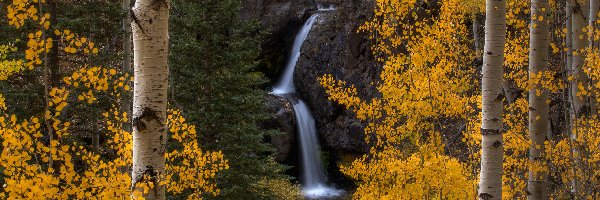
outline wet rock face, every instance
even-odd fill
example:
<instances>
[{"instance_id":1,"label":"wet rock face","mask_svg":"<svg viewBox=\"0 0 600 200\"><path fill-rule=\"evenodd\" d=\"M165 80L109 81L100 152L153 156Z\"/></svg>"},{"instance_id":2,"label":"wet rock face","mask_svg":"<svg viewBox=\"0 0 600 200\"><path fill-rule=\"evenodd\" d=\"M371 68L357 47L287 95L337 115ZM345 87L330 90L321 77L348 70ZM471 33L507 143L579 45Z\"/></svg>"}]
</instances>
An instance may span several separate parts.
<instances>
[{"instance_id":1,"label":"wet rock face","mask_svg":"<svg viewBox=\"0 0 600 200\"><path fill-rule=\"evenodd\" d=\"M295 144L295 118L293 109L293 105L285 98L272 95L268 95L266 103L267 103L267 108L269 113L274 113L274 115L269 119L261 123L261 127L265 130L278 130L283 133L280 135L272 136L270 139L271 144L276 148L275 160L278 162L283 162L289 157L292 152L293 145Z\"/></svg>"},{"instance_id":2,"label":"wet rock face","mask_svg":"<svg viewBox=\"0 0 600 200\"><path fill-rule=\"evenodd\" d=\"M262 49L259 59L258 69L267 75L273 82L277 80L282 72L296 33L299 28L306 17L307 10L311 9L314 5L311 0L242 0L242 7L240 13L240 17L245 20L258 20L262 30L268 33L264 38L261 45Z\"/></svg>"},{"instance_id":3,"label":"wet rock face","mask_svg":"<svg viewBox=\"0 0 600 200\"><path fill-rule=\"evenodd\" d=\"M359 26L370 17L373 9L370 1L332 1L327 1L339 7L334 11L322 12L302 48L301 56L296 67L294 82L299 96L307 102L311 108L315 117L318 131L324 143L324 148L362 153L367 151L363 135L364 123L358 121L352 112L337 104L328 100L324 89L319 84L318 78L329 73L339 80L343 80L356 87L362 99L372 98L374 89L371 83L377 80L380 70L375 63L370 50L370 43L367 35L356 32Z\"/></svg>"}]
</instances>

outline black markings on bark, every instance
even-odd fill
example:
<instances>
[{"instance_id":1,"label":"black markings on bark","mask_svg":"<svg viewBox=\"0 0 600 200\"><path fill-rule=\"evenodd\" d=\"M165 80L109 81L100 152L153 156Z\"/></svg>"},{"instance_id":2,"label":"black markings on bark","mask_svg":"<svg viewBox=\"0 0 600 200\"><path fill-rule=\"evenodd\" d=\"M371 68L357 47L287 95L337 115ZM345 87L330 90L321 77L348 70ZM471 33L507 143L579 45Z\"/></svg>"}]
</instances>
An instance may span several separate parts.
<instances>
[{"instance_id":1,"label":"black markings on bark","mask_svg":"<svg viewBox=\"0 0 600 200\"><path fill-rule=\"evenodd\" d=\"M500 148L502 143L500 141L496 141L493 143L493 147L498 148Z\"/></svg>"},{"instance_id":2,"label":"black markings on bark","mask_svg":"<svg viewBox=\"0 0 600 200\"><path fill-rule=\"evenodd\" d=\"M537 110L532 107L529 107L529 111L535 111Z\"/></svg>"},{"instance_id":3,"label":"black markings on bark","mask_svg":"<svg viewBox=\"0 0 600 200\"><path fill-rule=\"evenodd\" d=\"M504 100L505 96L503 93L499 93L495 99L494 98L494 102L500 102Z\"/></svg>"},{"instance_id":4,"label":"black markings on bark","mask_svg":"<svg viewBox=\"0 0 600 200\"><path fill-rule=\"evenodd\" d=\"M144 36L148 37L145 31L140 22L140 21L135 14L135 13L131 8L130 10L130 16L132 20L132 22L134 22L139 28Z\"/></svg>"},{"instance_id":5,"label":"black markings on bark","mask_svg":"<svg viewBox=\"0 0 600 200\"><path fill-rule=\"evenodd\" d=\"M572 13L574 14L581 13L582 11L581 5L580 5L578 1L573 1L572 4L571 9L572 7Z\"/></svg>"},{"instance_id":6,"label":"black markings on bark","mask_svg":"<svg viewBox=\"0 0 600 200\"><path fill-rule=\"evenodd\" d=\"M150 177L156 177L158 174L156 170L154 170L153 166L149 166L151 165L145 167L148 169L145 170L143 174L146 175L148 175Z\"/></svg>"},{"instance_id":7,"label":"black markings on bark","mask_svg":"<svg viewBox=\"0 0 600 200\"><path fill-rule=\"evenodd\" d=\"M580 118L585 116L589 116L590 112L588 111L590 111L590 107L588 105L584 105L578 110L577 111L576 116L578 116Z\"/></svg>"},{"instance_id":8,"label":"black markings on bark","mask_svg":"<svg viewBox=\"0 0 600 200\"><path fill-rule=\"evenodd\" d=\"M146 170L141 174L136 177L135 177L134 181L132 185L132 190L135 190L137 184L140 183L147 183L151 182L154 184L154 188L153 188L156 194L158 194L159 180L160 173L156 170L155 171L154 167L149 165L150 166L146 166Z\"/></svg>"},{"instance_id":9,"label":"black markings on bark","mask_svg":"<svg viewBox=\"0 0 600 200\"><path fill-rule=\"evenodd\" d=\"M134 128L140 132L145 132L148 128L148 123L154 120L155 121L160 125L160 121L157 112L147 107L144 107L141 115L133 118L132 123Z\"/></svg>"},{"instance_id":10,"label":"black markings on bark","mask_svg":"<svg viewBox=\"0 0 600 200\"><path fill-rule=\"evenodd\" d=\"M161 6L164 6L168 8L168 4L167 4L166 0L154 0L151 4L152 9L157 10L159 10Z\"/></svg>"},{"instance_id":11,"label":"black markings on bark","mask_svg":"<svg viewBox=\"0 0 600 200\"><path fill-rule=\"evenodd\" d=\"M479 196L480 199L484 200L488 200L493 198L494 196L490 194L486 193L480 193Z\"/></svg>"},{"instance_id":12,"label":"black markings on bark","mask_svg":"<svg viewBox=\"0 0 600 200\"><path fill-rule=\"evenodd\" d=\"M501 134L501 131L500 130L492 129L481 129L482 136L483 135L496 135Z\"/></svg>"},{"instance_id":13,"label":"black markings on bark","mask_svg":"<svg viewBox=\"0 0 600 200\"><path fill-rule=\"evenodd\" d=\"M541 156L530 156L531 160L534 161L542 161L545 159Z\"/></svg>"}]
</instances>

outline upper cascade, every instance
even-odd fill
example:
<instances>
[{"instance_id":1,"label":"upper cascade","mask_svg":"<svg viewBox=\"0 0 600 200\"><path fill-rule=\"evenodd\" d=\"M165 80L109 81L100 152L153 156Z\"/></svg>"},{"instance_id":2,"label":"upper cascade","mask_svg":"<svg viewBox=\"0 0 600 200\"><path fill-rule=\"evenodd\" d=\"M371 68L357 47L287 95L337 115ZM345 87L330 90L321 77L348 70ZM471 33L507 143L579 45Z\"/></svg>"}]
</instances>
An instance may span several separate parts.
<instances>
[{"instance_id":1,"label":"upper cascade","mask_svg":"<svg viewBox=\"0 0 600 200\"><path fill-rule=\"evenodd\" d=\"M291 94L295 93L295 89L293 79L294 75L295 67L300 55L302 45L306 39L314 23L319 16L319 14L313 14L307 21L302 28L296 37L292 49L292 53L288 62L286 66L285 71L281 80L277 83L272 92L273 94L280 95Z\"/></svg>"}]
</instances>

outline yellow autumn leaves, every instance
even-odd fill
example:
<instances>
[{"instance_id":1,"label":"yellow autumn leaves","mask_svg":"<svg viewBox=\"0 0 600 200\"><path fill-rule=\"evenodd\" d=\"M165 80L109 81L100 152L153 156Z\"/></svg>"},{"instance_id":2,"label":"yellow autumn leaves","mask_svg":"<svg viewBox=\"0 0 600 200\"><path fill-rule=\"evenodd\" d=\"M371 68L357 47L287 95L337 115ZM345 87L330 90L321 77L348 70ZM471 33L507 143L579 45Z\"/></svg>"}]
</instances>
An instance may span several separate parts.
<instances>
[{"instance_id":1,"label":"yellow autumn leaves","mask_svg":"<svg viewBox=\"0 0 600 200\"><path fill-rule=\"evenodd\" d=\"M16 52L18 50L17 49L14 45L11 44L7 45L0 45L0 80L7 80L9 76L10 76L15 73L21 72L25 67L23 61L18 59L9 59L9 55Z\"/></svg>"},{"instance_id":2,"label":"yellow autumn leaves","mask_svg":"<svg viewBox=\"0 0 600 200\"><path fill-rule=\"evenodd\" d=\"M168 118L169 124L169 131L173 139L174 145L182 145L181 149L172 151L166 154L167 163L173 163L166 166L167 174L165 178L165 183L167 183L167 191L175 193L181 193L188 189L194 191L188 195L188 199L198 199L202 197L205 192L213 195L217 195L221 192L214 183L207 181L213 179L218 171L225 170L229 168L228 162L223 157L222 152L203 152L200 148L197 140L196 127L185 122L185 118L183 118L181 111L175 110L169 110Z\"/></svg>"},{"instance_id":3,"label":"yellow autumn leaves","mask_svg":"<svg viewBox=\"0 0 600 200\"><path fill-rule=\"evenodd\" d=\"M367 155L355 161L349 166L342 166L342 172L355 179L360 183L354 198L365 199L473 199L475 195L476 177L469 172L469 164L446 155L441 141L442 135L449 131L448 127L441 125L438 121L447 118L467 120L477 99L471 96L477 83L471 78L476 71L469 65L475 54L468 45L470 27L465 27L464 20L472 15L459 8L466 6L473 10L478 10L481 6L473 1L444 1L439 3L441 11L437 18L431 18L427 15L415 14L432 12L417 5L415 1L404 0L378 1L374 18L363 25L359 30L371 35L375 42L372 48L379 61L384 67L375 86L381 96L371 99L360 99L356 88L348 85L342 80L336 80L330 75L325 75L319 79L322 86L326 89L329 99L337 102L354 112L358 118L366 123L365 138L372 148Z\"/></svg>"},{"instance_id":4,"label":"yellow autumn leaves","mask_svg":"<svg viewBox=\"0 0 600 200\"><path fill-rule=\"evenodd\" d=\"M116 97L120 97L122 91L128 91L131 89L128 83L133 78L127 73L122 75L118 74L115 69L109 69L97 66L91 67L84 66L84 67L72 73L72 75L63 78L64 84L75 87L86 88L87 92L80 93L77 97L78 100L87 102L89 105L97 101L96 93L101 92L107 92Z\"/></svg>"},{"instance_id":5,"label":"yellow autumn leaves","mask_svg":"<svg viewBox=\"0 0 600 200\"><path fill-rule=\"evenodd\" d=\"M60 42L66 45L63 49L66 53L69 53L74 54L78 52L82 52L85 54L91 54L89 53L97 54L99 50L95 47L95 43L89 40L85 37L80 37L78 36L74 33L67 29L61 31L59 30L54 30L54 34L60 37L62 41Z\"/></svg>"},{"instance_id":6,"label":"yellow autumn leaves","mask_svg":"<svg viewBox=\"0 0 600 200\"><path fill-rule=\"evenodd\" d=\"M372 51L383 68L379 81L375 83L378 92L373 99L361 99L357 89L342 80L336 80L329 74L319 79L330 99L353 111L366 125L364 137L372 147L367 155L346 166L341 166L342 172L358 181L359 185L354 197L360 199L475 199L480 159L481 133L481 102L477 66L472 65L475 54L472 48L474 41L467 36L472 34L467 26L474 16L482 12L483 1L440 1L434 6L439 6L438 16L429 15L432 11L421 7L411 0L376 0L375 16L360 27L359 31L368 33L373 42ZM596 178L600 173L600 141L598 115L577 118L574 129L563 133L555 133L560 127L566 127L557 116L569 115L568 105L562 105L561 96L568 93L568 84L585 76L593 80L588 84L577 82L578 93L573 96L582 100L600 102L600 64L600 52L596 49L575 50L574 55L585 55L582 73L567 75L559 58L565 59L568 49L564 41L566 29L562 28L563 22L552 21L555 35L550 42L552 53L549 72L528 74L530 1L508 0L507 19L508 30L504 64L505 70L503 87L507 96L500 99L506 101L503 118L504 128L503 199L517 199L526 197L527 178L528 170L547 172L554 182L563 184L550 186L549 197L559 199L569 198L572 191L570 183L576 179L581 181L580 187L592 191L598 191L600 183ZM565 106L563 115L552 115L552 132L545 143L544 164L529 162L528 152L531 146L528 133L528 122L529 104L525 93L537 85L552 93L553 99L546 102L558 110ZM557 20L564 14L562 1L551 1L548 15L534 17L534 21ZM458 137L464 147L454 151L443 144L455 144L447 137ZM586 28L582 31L597 41L600 31ZM454 121L452 126L461 127L457 131L444 126L443 121ZM579 192L579 196L593 198L593 194ZM569 133L577 133L578 137L571 141ZM458 187L444 188L445 183ZM534 116L534 120L540 120L542 116ZM585 39L585 34L576 37ZM542 91L534 91L539 96Z\"/></svg>"},{"instance_id":7,"label":"yellow autumn leaves","mask_svg":"<svg viewBox=\"0 0 600 200\"><path fill-rule=\"evenodd\" d=\"M47 13L42 14L38 11L45 1L38 2L38 0L16 0L6 6L9 25L13 26L18 29L25 25L26 21L30 19L32 23L41 26L38 31L28 34L27 41L27 50L25 50L25 67L31 70L37 65L42 64L42 58L44 53L48 53L54 44L59 42L63 45L62 50L67 53L73 54L80 52L87 54L97 54L98 50L91 41L84 37L80 37L68 30L54 30L53 33L61 38L60 41L55 41L45 33L50 27L50 15ZM16 60L9 62L2 58L2 65L11 68L6 68L0 75L0 80L7 76L2 74L10 75L10 73L18 72L22 70L21 66L23 61ZM0 58L7 53L0 48Z\"/></svg>"},{"instance_id":8,"label":"yellow autumn leaves","mask_svg":"<svg viewBox=\"0 0 600 200\"><path fill-rule=\"evenodd\" d=\"M15 28L20 28L25 24L26 20L31 20L37 23L42 26L46 29L48 29L50 25L49 19L50 15L47 13L42 14L38 12L39 3L45 3L45 0L13 0L12 3L7 5L6 8L7 10L8 24L17 27Z\"/></svg>"}]
</instances>

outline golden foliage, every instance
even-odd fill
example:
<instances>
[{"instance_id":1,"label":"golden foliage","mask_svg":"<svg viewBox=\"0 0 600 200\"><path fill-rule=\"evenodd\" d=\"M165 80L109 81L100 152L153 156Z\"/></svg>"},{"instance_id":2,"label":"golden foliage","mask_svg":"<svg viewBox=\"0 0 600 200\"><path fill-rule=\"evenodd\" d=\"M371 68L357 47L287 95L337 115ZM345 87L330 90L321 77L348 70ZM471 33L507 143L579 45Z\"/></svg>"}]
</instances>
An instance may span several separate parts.
<instances>
[{"instance_id":1,"label":"golden foliage","mask_svg":"<svg viewBox=\"0 0 600 200\"><path fill-rule=\"evenodd\" d=\"M407 0L377 1L374 18L360 27L359 31L367 32L375 42L372 50L384 67L376 86L379 93L376 98L367 100L360 99L356 88L328 74L320 78L321 85L326 89L330 99L337 102L356 113L357 118L366 122L365 138L371 146L370 153L341 169L344 173L359 181L359 188L353 197L363 199L440 199L474 199L477 174L479 170L481 137L481 102L476 73L469 63L474 57L474 53L467 44L471 43L465 21L482 10L482 1L443 1L439 3L439 16L434 17L413 1ZM528 156L530 147L528 128L528 118L529 106L526 97L515 95L505 106L503 120L505 127L503 143L505 151L503 166L503 199L518 199L526 197L528 170L549 172L549 194L550 198L568 198L574 195L584 198L593 198L599 182L596 177L599 172L597 114L577 118L572 130L567 129L547 141L543 165L530 163ZM549 91L556 97L546 103L557 105L559 95L567 93L568 82L576 81L577 77L561 77L563 63L557 61L568 49L565 43L560 43L565 37L566 30L556 23L551 31L556 35L551 42L550 72L528 74L530 5L528 1L508 0L507 19L507 41L505 51L505 90L530 91L536 84ZM579 75L590 77L590 85L577 84L579 91L575 96L589 102L600 101L599 95L600 53L594 49L585 49L574 54L586 55L586 63L583 67L585 74ZM466 122L462 142L467 146L465 159L454 158L446 152L440 138L449 133L439 121L448 118ZM536 20L557 20L561 15L561 4L551 0L549 16L534 16ZM433 183L446 183L447 179L451 179L451 185L461 185L454 188L444 188ZM573 194L572 183L576 179L580 182L578 194ZM600 31L596 29L593 34L587 31L597 41ZM572 140L570 133L575 133L580 136ZM565 109L560 106L552 109ZM452 169L447 172L445 166ZM570 108L566 108L567 116Z\"/></svg>"},{"instance_id":2,"label":"golden foliage","mask_svg":"<svg viewBox=\"0 0 600 200\"><path fill-rule=\"evenodd\" d=\"M204 193L207 193L216 196L221 192L214 183L208 181L213 179L218 171L229 169L228 161L223 158L222 152L203 152L199 147L196 132L196 127L185 122L185 118L183 118L181 111L175 110L169 110L168 120L169 126L169 132L172 138L171 145L179 145L182 149L176 149L166 154L167 164L166 168L167 174L163 183L167 185L167 191L176 194L191 190L194 192L188 195L188 199L201 199Z\"/></svg>"},{"instance_id":3,"label":"golden foliage","mask_svg":"<svg viewBox=\"0 0 600 200\"><path fill-rule=\"evenodd\" d=\"M349 86L342 80L334 80L330 74L320 78L320 83L326 90L330 99L344 105L356 113L357 118L366 122L365 138L371 146L370 152L362 158L356 160L349 166L341 167L344 173L359 181L360 185L353 197L363 199L475 199L476 177L471 174L466 163L445 155L441 138L447 129L438 121L445 118L467 119L477 98L472 96L473 86L479 84L472 79L475 70L469 64L475 55L468 45L471 41L467 37L469 29L463 21L472 15L460 7L475 2L455 1L439 2L440 14L436 17L430 17L432 11L419 6L416 2L411 0L385 1L378 1L374 18L363 25L359 30L367 32L375 42L372 50L384 67L380 75L381 81L375 85L381 97L363 101L358 96L356 88Z\"/></svg>"},{"instance_id":4,"label":"golden foliage","mask_svg":"<svg viewBox=\"0 0 600 200\"><path fill-rule=\"evenodd\" d=\"M24 66L23 61L18 59L9 59L9 54L12 53L16 52L18 50L14 45L8 44L10 45L0 45L0 80L7 80L9 76L13 75L11 74L17 73L23 71L25 67Z\"/></svg>"}]
</instances>

